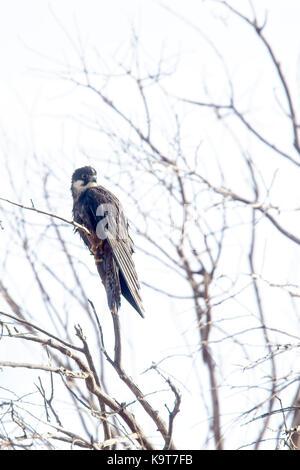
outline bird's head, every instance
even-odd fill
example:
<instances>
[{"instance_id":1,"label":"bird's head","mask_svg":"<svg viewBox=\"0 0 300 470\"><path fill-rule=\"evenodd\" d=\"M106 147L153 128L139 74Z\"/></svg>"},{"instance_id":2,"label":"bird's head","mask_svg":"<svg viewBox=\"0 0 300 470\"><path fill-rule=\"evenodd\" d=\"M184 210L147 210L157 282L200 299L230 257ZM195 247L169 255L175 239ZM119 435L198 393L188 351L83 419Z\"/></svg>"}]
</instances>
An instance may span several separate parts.
<instances>
[{"instance_id":1,"label":"bird's head","mask_svg":"<svg viewBox=\"0 0 300 470\"><path fill-rule=\"evenodd\" d=\"M76 169L72 176L72 180L71 189L73 197L77 199L81 194L83 192L89 188L97 186L97 174L95 169L89 166L87 166Z\"/></svg>"}]
</instances>

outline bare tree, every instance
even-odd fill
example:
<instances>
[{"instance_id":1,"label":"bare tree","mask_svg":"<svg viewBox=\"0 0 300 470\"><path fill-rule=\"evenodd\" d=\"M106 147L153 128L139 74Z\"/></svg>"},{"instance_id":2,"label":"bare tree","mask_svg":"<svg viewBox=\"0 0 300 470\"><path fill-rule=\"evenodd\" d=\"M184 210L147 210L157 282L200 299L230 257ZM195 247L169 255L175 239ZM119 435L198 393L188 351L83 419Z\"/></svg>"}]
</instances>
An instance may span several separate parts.
<instances>
[{"instance_id":1,"label":"bare tree","mask_svg":"<svg viewBox=\"0 0 300 470\"><path fill-rule=\"evenodd\" d=\"M87 286L96 276L70 231L74 222L58 213L52 173L43 166L40 193L47 209L37 207L33 196L31 205L2 197L3 229L14 242L29 269L35 294L41 298L41 307L48 315L49 326L41 328L37 323L34 304L23 307L9 279L9 260L14 253L9 242L2 264L5 275L0 282L1 295L12 313L2 311L3 341L36 343L47 350L49 362L2 361L1 366L41 370L50 376L50 392L46 393L42 378L36 386L44 407L45 423L42 432L37 429L37 419L20 394L2 404L2 447L54 446L56 441L90 449L117 448L168 449L181 448L182 429L195 440L188 423L200 424L204 439L199 437L197 448L209 447L219 450L234 446L233 428L246 429L249 434L235 447L299 449L299 373L296 360L299 349L299 283L296 270L290 270L288 277L280 265L283 255L297 257L300 241L298 233L299 211L293 196L297 191L297 182L289 180L299 169L299 123L295 96L288 75L269 38L267 16L260 17L251 3L247 12L236 10L229 1L207 1L208 7L226 29L238 23L243 35L250 35L254 50L261 54L276 86L270 102L266 97L265 113L259 118L247 103L255 102L250 89L248 102L243 99L239 82L228 66L226 50L203 34L200 24L194 23L167 7L167 14L176 17L186 28L193 29L210 51L220 70L220 79L208 85L204 74L197 96L191 96L187 85L185 94L174 87L181 58L169 62L163 55L157 60L146 60L141 39L134 32L129 53L105 69L99 51L94 52L101 64L96 72L90 55L84 53L81 41L71 40L77 55L77 66L66 66L54 75L76 89L89 106L87 111L71 118L89 135L94 133L107 151L105 157L92 149L86 140L81 150L85 160L104 169L101 175L127 201L139 256L145 296L154 316L162 303L169 309L165 322L163 309L150 322L169 339L175 322L181 336L174 353L173 343L157 358L155 336L152 341L151 361L141 379L115 361L106 346L117 343L119 331L130 342L131 335L121 317L121 327L114 330L105 315L99 314ZM63 418L55 407L54 373L61 378L68 402L73 404L81 432L74 432L62 425ZM264 123L275 107L278 125L287 130L282 138ZM191 370L193 390L186 390L184 382L186 363ZM157 376L152 387L136 385L154 372ZM76 342L73 338L74 319L70 315L75 309L80 320L75 326ZM295 187L288 191L289 201L279 190L289 183ZM57 253L55 264L43 245L53 243L51 254ZM63 293L65 301L57 302L56 289ZM142 355L144 351L133 344L134 355ZM66 270L64 274L57 269L58 258ZM148 265L160 276L148 275ZM186 405L192 395L193 411ZM205 128L208 120L214 135ZM258 99L264 95L263 84ZM159 384L168 387L159 391Z\"/></svg>"}]
</instances>

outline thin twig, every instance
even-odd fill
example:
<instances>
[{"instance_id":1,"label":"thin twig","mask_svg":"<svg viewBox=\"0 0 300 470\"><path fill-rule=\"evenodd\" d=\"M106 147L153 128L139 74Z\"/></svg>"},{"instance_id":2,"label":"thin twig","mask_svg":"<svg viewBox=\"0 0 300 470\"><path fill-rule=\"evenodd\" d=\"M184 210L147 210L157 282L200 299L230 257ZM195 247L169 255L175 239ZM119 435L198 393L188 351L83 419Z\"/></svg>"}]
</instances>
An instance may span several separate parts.
<instances>
[{"instance_id":1,"label":"thin twig","mask_svg":"<svg viewBox=\"0 0 300 470\"><path fill-rule=\"evenodd\" d=\"M89 235L90 235L90 233L87 228L79 224L72 220L67 219L61 216L42 210L35 208L37 207L31 206L26 206L22 204L14 202L5 198L0 197L0 200L8 203L12 205L16 206L25 210L29 210L34 212L52 217L62 221L70 225L71 225L77 229L84 232Z\"/></svg>"}]
</instances>

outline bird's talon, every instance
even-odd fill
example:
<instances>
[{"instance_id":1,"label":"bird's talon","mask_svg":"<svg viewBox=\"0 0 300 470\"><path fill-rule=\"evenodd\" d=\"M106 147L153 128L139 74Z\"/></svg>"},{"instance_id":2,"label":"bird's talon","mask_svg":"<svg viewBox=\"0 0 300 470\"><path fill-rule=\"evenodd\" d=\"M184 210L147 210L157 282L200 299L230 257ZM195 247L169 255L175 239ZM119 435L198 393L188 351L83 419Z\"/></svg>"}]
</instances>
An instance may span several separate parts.
<instances>
[{"instance_id":1,"label":"bird's talon","mask_svg":"<svg viewBox=\"0 0 300 470\"><path fill-rule=\"evenodd\" d=\"M93 256L95 256L96 255L98 250L101 250L100 252L102 253L102 241L100 242L99 243L95 245L90 247L90 251Z\"/></svg>"}]
</instances>

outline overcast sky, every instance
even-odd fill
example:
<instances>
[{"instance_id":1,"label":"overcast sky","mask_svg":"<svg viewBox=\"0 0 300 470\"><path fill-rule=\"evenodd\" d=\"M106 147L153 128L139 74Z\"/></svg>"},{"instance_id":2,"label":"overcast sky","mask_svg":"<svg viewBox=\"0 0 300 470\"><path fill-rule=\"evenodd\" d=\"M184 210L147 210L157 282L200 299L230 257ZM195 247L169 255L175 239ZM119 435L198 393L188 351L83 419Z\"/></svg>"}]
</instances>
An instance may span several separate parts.
<instances>
[{"instance_id":1,"label":"overcast sky","mask_svg":"<svg viewBox=\"0 0 300 470\"><path fill-rule=\"evenodd\" d=\"M207 49L200 46L204 36L211 41L225 40L232 45L231 67L237 69L242 49L248 50L247 35L241 35L241 41L237 40L243 26L237 22L234 30L228 30L226 35L222 34L222 28L216 27L221 20L212 16L207 2L190 0L186 2L176 1L113 0L109 1L95 0L61 0L57 1L39 0L12 0L0 4L0 54L1 58L0 123L4 131L19 134L21 126L26 136L29 117L39 120L38 132L47 150L54 147L53 136L59 137L59 121L53 124L53 119L46 119L47 113L56 115L72 112L72 100L60 95L62 85L53 79L49 80L51 71L58 71L67 62L71 64L75 61L74 44L78 44L78 36L83 45L83 49L96 48L105 60L114 57L122 48L124 44L129 44L132 30L140 37L146 52L155 59L162 53L168 58L180 54L185 58L185 66L190 67L191 75L195 75L195 61L188 60L195 52L207 54ZM300 5L297 0L266 0L254 2L263 22L265 9L268 21L266 30L283 65L289 69L291 79L299 78L299 54L293 52L299 49L300 40L297 31ZM232 2L249 13L249 4L247 0ZM253 68L260 66L253 51ZM197 80L189 82L190 87L197 88ZM180 73L176 78L177 90L180 84ZM202 38L193 27L201 29ZM185 68L184 81L189 73ZM170 8L176 15L165 9Z\"/></svg>"},{"instance_id":2,"label":"overcast sky","mask_svg":"<svg viewBox=\"0 0 300 470\"><path fill-rule=\"evenodd\" d=\"M195 0L166 0L161 2L153 0L12 0L0 3L0 57L1 61L0 88L0 173L4 167L4 156L8 156L17 187L22 188L22 202L27 204L35 193L29 176L27 188L23 187L24 167L29 165L33 175L36 169L36 161L27 157L35 153L40 164L55 165L62 181L67 180L63 203L60 207L61 215L70 217L72 201L68 194L71 174L75 167L86 162L82 152L83 147L96 156L95 165L101 166L101 153L105 157L105 142L88 132L74 117L94 118L97 114L92 101L80 94L77 88L62 78L66 70L75 70L79 65L78 52L86 55L90 69L104 75L112 66L114 60L126 63L134 35L140 39L145 63L157 62L162 56L170 70L176 70L176 74L167 81L169 92L192 99L199 99L199 83L205 77L208 92L214 90L221 102L226 93L227 83L218 53L221 49L229 72L234 78L240 100L246 107L254 102L254 109L267 131L277 125L276 116L271 109L262 109L274 96L275 87L271 72L273 67L266 62L264 53L256 44L251 32L244 33L245 25L236 20L230 21L226 12L217 14L214 2ZM267 11L267 24L265 31L288 77L296 102L300 107L300 37L299 32L300 2L296 0L257 0L253 2L262 23ZM288 175L290 186L286 184L287 179L278 180L278 192L281 202L289 207L296 190L292 183L298 179L297 172ZM198 430L201 419L197 418L193 424L198 432L179 436L182 447L197 447L199 442ZM202 127L212 140L215 132L208 119L192 128L190 146L195 144L193 134L198 140ZM140 327L141 337L136 339L147 344L148 349L145 353L145 365L153 359L148 332L149 323ZM183 313L168 327L168 334L175 337L185 329ZM114 95L125 105L134 107L133 95L121 88L115 88ZM282 273L298 269L292 252L284 252L285 262ZM0 196L15 198L10 184L5 179L0 189ZM238 0L230 3L251 15L249 1ZM168 312L170 320L174 302L160 297L159 302ZM163 351L165 332L164 328L155 339ZM286 138L285 130L278 125L278 140ZM145 291L146 304L150 305L151 291ZM166 346L165 354L172 350L176 340ZM236 186L243 188L244 180L237 178ZM239 430L236 430L234 445L238 446ZM275 260L270 260L269 271L274 270ZM154 339L156 326L153 322L151 329ZM229 171L233 164L229 159ZM172 288L171 279L167 288ZM259 101L260 95L262 99L261 109ZM287 170L283 166L282 175ZM284 193L279 189L285 187ZM231 396L231 404L235 399Z\"/></svg>"}]
</instances>

